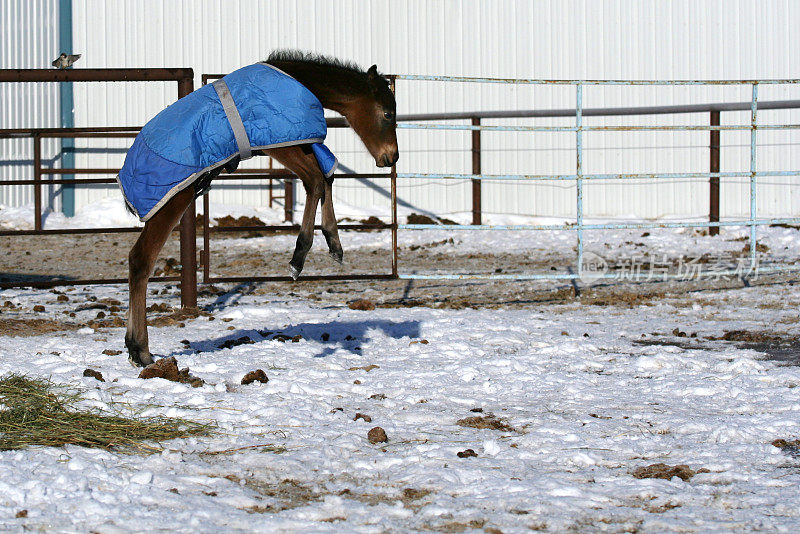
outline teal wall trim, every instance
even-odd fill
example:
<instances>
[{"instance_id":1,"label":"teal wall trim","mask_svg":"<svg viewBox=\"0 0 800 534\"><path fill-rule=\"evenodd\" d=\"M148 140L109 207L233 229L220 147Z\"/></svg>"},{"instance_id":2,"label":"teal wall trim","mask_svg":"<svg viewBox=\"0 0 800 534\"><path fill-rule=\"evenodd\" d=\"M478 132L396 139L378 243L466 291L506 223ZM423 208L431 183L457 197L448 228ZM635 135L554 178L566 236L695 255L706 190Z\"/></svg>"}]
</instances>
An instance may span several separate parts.
<instances>
[{"instance_id":1,"label":"teal wall trim","mask_svg":"<svg viewBox=\"0 0 800 534\"><path fill-rule=\"evenodd\" d=\"M56 54L64 53L73 54L72 41L72 0L59 0L59 49ZM73 86L72 82L60 82L60 106L61 128L74 128L74 109ZM61 138L61 168L74 168L75 162L74 139L68 138ZM65 216L70 217L75 216L75 186L64 184L62 188L62 210ZM62 175L62 179L74 179L74 175Z\"/></svg>"}]
</instances>

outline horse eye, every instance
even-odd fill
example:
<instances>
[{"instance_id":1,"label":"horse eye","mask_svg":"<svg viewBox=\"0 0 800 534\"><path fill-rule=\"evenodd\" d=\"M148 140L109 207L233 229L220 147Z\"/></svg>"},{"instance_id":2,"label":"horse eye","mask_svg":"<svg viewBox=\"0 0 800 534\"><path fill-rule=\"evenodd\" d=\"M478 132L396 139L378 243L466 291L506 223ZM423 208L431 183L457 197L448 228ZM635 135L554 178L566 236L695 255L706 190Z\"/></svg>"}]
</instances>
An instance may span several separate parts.
<instances>
[{"instance_id":1,"label":"horse eye","mask_svg":"<svg viewBox=\"0 0 800 534\"><path fill-rule=\"evenodd\" d=\"M388 120L392 120L394 117L394 112L388 111L386 112L384 112L384 117Z\"/></svg>"}]
</instances>

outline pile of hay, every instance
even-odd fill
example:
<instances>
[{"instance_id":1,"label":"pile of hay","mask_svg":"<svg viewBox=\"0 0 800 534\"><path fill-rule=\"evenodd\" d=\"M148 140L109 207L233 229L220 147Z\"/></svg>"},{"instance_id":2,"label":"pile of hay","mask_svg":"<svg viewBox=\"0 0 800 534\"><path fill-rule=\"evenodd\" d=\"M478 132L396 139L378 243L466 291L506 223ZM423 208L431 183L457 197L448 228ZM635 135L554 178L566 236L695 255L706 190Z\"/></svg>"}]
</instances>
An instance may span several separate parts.
<instances>
[{"instance_id":1,"label":"pile of hay","mask_svg":"<svg viewBox=\"0 0 800 534\"><path fill-rule=\"evenodd\" d=\"M82 400L81 391L40 379L34 379L19 375L8 375L0 379L0 450L22 449L31 446L62 446L67 444L104 449L118 448L148 452L160 451L153 443L187 436L207 434L211 426L181 419L162 417L127 417L119 413L105 413L97 409L78 409L77 404Z\"/></svg>"}]
</instances>

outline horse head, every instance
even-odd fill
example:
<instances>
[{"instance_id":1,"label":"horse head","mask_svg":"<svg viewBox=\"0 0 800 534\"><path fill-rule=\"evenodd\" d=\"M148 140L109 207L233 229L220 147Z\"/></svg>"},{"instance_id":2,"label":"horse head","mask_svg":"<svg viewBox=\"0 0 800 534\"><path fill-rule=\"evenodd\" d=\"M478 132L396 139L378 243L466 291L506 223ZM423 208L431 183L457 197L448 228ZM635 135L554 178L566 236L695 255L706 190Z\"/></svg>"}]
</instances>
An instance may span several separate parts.
<instances>
[{"instance_id":1,"label":"horse head","mask_svg":"<svg viewBox=\"0 0 800 534\"><path fill-rule=\"evenodd\" d=\"M342 111L350 125L363 142L366 148L375 160L377 167L392 167L399 158L399 153L396 132L396 101L387 79L378 73L377 66L374 65L367 70L367 81L369 88L369 93L354 100Z\"/></svg>"}]
</instances>

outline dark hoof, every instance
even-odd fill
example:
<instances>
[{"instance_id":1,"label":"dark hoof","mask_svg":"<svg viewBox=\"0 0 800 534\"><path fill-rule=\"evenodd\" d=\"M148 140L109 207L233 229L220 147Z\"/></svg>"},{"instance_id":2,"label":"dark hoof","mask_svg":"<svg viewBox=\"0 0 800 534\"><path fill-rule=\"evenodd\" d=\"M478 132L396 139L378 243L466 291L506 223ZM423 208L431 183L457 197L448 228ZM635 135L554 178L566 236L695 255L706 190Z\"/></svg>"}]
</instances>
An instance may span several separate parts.
<instances>
[{"instance_id":1,"label":"dark hoof","mask_svg":"<svg viewBox=\"0 0 800 534\"><path fill-rule=\"evenodd\" d=\"M145 367L153 362L151 355L142 346L126 336L125 340L125 344L128 351L128 361L135 367Z\"/></svg>"},{"instance_id":2,"label":"dark hoof","mask_svg":"<svg viewBox=\"0 0 800 534\"><path fill-rule=\"evenodd\" d=\"M330 250L329 253L330 257L338 263L341 264L343 263L343 252L342 248L337 250Z\"/></svg>"},{"instance_id":3,"label":"dark hoof","mask_svg":"<svg viewBox=\"0 0 800 534\"><path fill-rule=\"evenodd\" d=\"M291 276L293 280L297 280L302 270L302 266L299 268L292 264L290 264L290 270Z\"/></svg>"}]
</instances>

